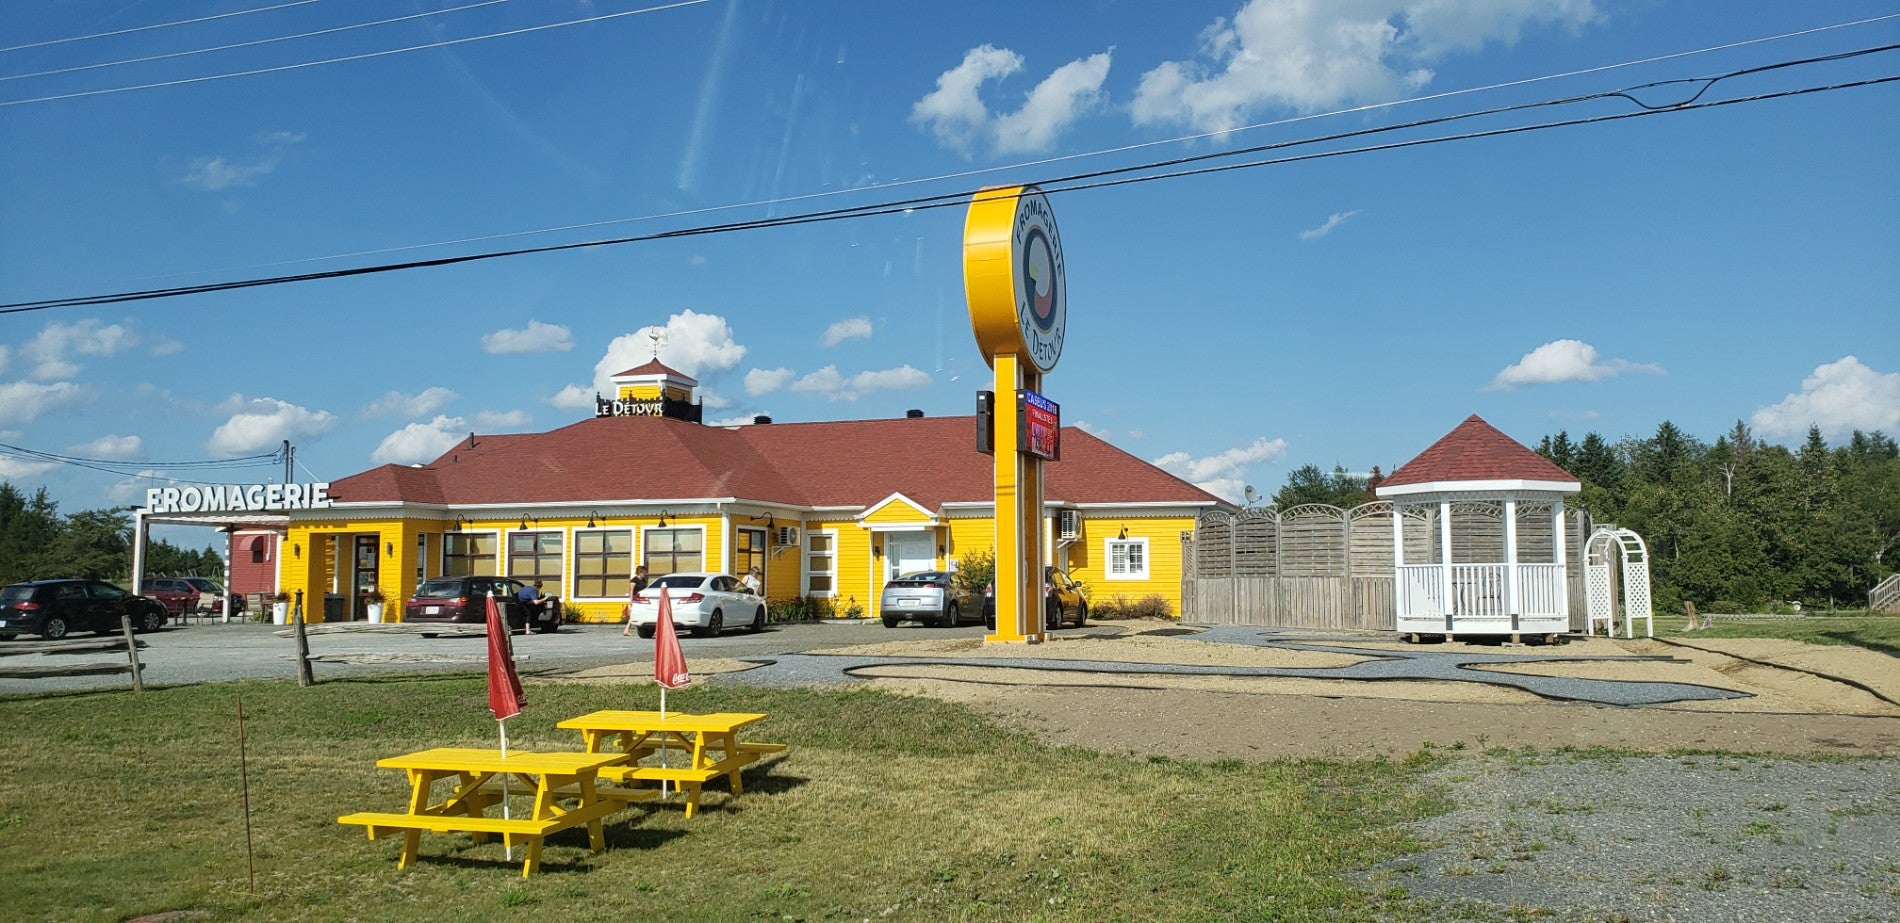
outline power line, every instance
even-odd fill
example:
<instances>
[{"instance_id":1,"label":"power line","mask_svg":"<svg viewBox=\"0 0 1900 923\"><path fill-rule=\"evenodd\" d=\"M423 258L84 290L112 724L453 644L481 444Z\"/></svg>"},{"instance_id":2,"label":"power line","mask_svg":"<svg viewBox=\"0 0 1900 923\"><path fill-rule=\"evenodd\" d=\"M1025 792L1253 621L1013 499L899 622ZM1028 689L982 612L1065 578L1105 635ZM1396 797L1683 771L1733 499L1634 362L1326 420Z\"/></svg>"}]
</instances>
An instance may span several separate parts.
<instances>
[{"instance_id":1,"label":"power line","mask_svg":"<svg viewBox=\"0 0 1900 923\"><path fill-rule=\"evenodd\" d=\"M58 464L85 468L119 476L146 480L196 484L214 484L221 483L177 477L159 472L194 470L237 470L274 466L281 457L281 452L227 459L172 462L150 462L87 458L47 452L0 443L0 455L45 464Z\"/></svg>"},{"instance_id":2,"label":"power line","mask_svg":"<svg viewBox=\"0 0 1900 923\"><path fill-rule=\"evenodd\" d=\"M187 25L263 12L268 12L318 2L318 0L293 0L288 2L266 7L241 10L184 20L134 27L113 31L48 40L4 48L0 48L1 53L129 34L183 25Z\"/></svg>"},{"instance_id":3,"label":"power line","mask_svg":"<svg viewBox=\"0 0 1900 923\"><path fill-rule=\"evenodd\" d=\"M1055 164L1223 136L1233 136L1255 130L1451 98L1651 64L1899 19L1898 13L1630 60L1532 77L1260 122L1227 131L1205 132L1008 164L851 188L808 193L557 226L260 263L225 268L134 277L128 281L152 281L215 272L232 272L389 254L666 219L748 208L760 208L927 184Z\"/></svg>"},{"instance_id":4,"label":"power line","mask_svg":"<svg viewBox=\"0 0 1900 923\"><path fill-rule=\"evenodd\" d=\"M1719 82L1736 77L1802 65L1899 50L1899 43L1855 51L1741 69L1712 77L1655 82L1618 90L1509 105L1321 136L1044 179L1034 182L1050 194L1103 188L1286 163L1690 111L1883 84L1900 79L1893 76L1767 93L1750 97L1649 107L1629 95L1637 90L1680 83L1703 83L1694 100ZM964 191L785 216L700 226L646 234L325 271L92 296L0 304L0 315L56 308L119 303L442 266L544 253L918 211L961 205L980 190ZM1559 106L1619 97L1639 105L1636 111L1539 123L1446 136L1440 136L1164 173L1148 172L1209 161L1430 126L1513 111Z\"/></svg>"},{"instance_id":5,"label":"power line","mask_svg":"<svg viewBox=\"0 0 1900 923\"><path fill-rule=\"evenodd\" d=\"M141 57L82 65L22 74L0 76L0 82L37 77L48 76L177 58L284 42L425 18L510 2L512 0L483 0L461 6L367 22L358 23L289 35L272 37L211 47L172 52Z\"/></svg>"},{"instance_id":6,"label":"power line","mask_svg":"<svg viewBox=\"0 0 1900 923\"><path fill-rule=\"evenodd\" d=\"M0 101L0 107L7 107L199 83L224 79L288 71L323 65L378 58L408 52L453 46L491 39L507 37L655 12L660 12L707 3L712 0L679 0L663 5L474 36L314 61L135 85L109 88L18 100Z\"/></svg>"}]
</instances>

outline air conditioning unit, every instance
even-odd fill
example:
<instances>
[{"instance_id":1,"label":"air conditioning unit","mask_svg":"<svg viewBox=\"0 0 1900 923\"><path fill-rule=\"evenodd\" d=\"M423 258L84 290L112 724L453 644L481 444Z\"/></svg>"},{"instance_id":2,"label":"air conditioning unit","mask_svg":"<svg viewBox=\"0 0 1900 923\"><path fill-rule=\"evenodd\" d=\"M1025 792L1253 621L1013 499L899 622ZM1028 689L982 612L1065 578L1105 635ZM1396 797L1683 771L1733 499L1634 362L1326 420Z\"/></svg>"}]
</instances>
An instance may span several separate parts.
<instances>
[{"instance_id":1,"label":"air conditioning unit","mask_svg":"<svg viewBox=\"0 0 1900 923\"><path fill-rule=\"evenodd\" d=\"M778 526L776 541L780 546L790 546L797 545L800 541L800 531L798 527L792 526Z\"/></svg>"},{"instance_id":2,"label":"air conditioning unit","mask_svg":"<svg viewBox=\"0 0 1900 923\"><path fill-rule=\"evenodd\" d=\"M1072 540L1079 537L1079 511L1072 509L1059 509L1058 514L1058 538L1065 540Z\"/></svg>"}]
</instances>

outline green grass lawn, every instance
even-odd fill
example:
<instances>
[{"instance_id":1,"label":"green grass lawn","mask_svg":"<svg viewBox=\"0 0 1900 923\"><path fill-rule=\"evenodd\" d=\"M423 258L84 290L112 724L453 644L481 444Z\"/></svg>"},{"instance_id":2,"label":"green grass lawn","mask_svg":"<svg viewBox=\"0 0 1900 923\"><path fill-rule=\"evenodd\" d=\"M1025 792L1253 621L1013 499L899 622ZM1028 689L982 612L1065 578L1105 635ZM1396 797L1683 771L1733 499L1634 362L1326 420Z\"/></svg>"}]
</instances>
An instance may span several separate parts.
<instances>
[{"instance_id":1,"label":"green grass lawn","mask_svg":"<svg viewBox=\"0 0 1900 923\"><path fill-rule=\"evenodd\" d=\"M1656 623L1659 634L1687 639L1699 638L1763 638L1791 640L1815 644L1856 646L1900 657L1900 616L1847 616L1843 617L1808 617L1797 619L1749 621L1735 620L1716 620L1711 627L1690 632L1682 631L1686 621L1679 618L1657 618Z\"/></svg>"},{"instance_id":2,"label":"green grass lawn","mask_svg":"<svg viewBox=\"0 0 1900 923\"><path fill-rule=\"evenodd\" d=\"M374 920L489 920L508 914L548 920L1200 920L1429 919L1399 895L1361 892L1338 875L1411 848L1402 823L1445 807L1411 781L1426 761L1201 763L1119 757L1045 745L958 705L867 691L688 688L668 698L681 711L764 711L771 716L752 737L791 744L788 754L748 770L743 797L709 785L699 817L685 822L679 804L636 807L608 819L606 852L589 853L582 829L550 838L540 873L524 881L496 842L473 847L466 835L424 834L418 867L396 870L400 838L372 841L334 818L356 810L400 811L408 790L401 772L374 767L375 758L436 746L494 746L496 735L479 676L323 682L319 687L256 683L0 699L0 830L6 838L0 880L7 919L114 920L170 911L197 912L173 919ZM654 687L529 685L526 714L508 723L513 748L579 750L579 735L554 728L556 721L603 707L653 708ZM240 695L246 716L255 885L248 884L237 717Z\"/></svg>"}]
</instances>

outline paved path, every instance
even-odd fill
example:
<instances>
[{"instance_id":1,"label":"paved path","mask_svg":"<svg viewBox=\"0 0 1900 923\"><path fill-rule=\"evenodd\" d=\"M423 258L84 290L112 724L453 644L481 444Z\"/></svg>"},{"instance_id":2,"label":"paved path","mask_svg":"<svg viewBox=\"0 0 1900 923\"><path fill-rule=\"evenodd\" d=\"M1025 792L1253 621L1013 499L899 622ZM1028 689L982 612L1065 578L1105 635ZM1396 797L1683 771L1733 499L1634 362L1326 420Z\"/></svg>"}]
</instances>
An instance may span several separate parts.
<instances>
[{"instance_id":1,"label":"paved path","mask_svg":"<svg viewBox=\"0 0 1900 923\"><path fill-rule=\"evenodd\" d=\"M1372 658L1349 666L1301 668L1246 667L1015 657L915 657L803 654L741 659L760 665L754 670L721 675L720 681L767 685L793 685L834 682L885 666L924 666L1075 673L1158 676L1290 677L1371 681L1395 680L1473 682L1521 689L1547 699L1622 706L1656 705L1688 701L1746 698L1746 693L1692 684L1537 676L1474 669L1493 664L1562 662L1669 661L1676 659L1663 656L1564 657L1549 647L1546 653L1502 654L1474 651L1459 645L1421 647L1416 650L1375 649L1351 646L1364 638L1331 639L1309 635L1289 635L1255 627L1212 626L1188 639L1207 643L1234 644L1337 653ZM1322 644L1316 640L1333 640L1344 643Z\"/></svg>"}]
</instances>

